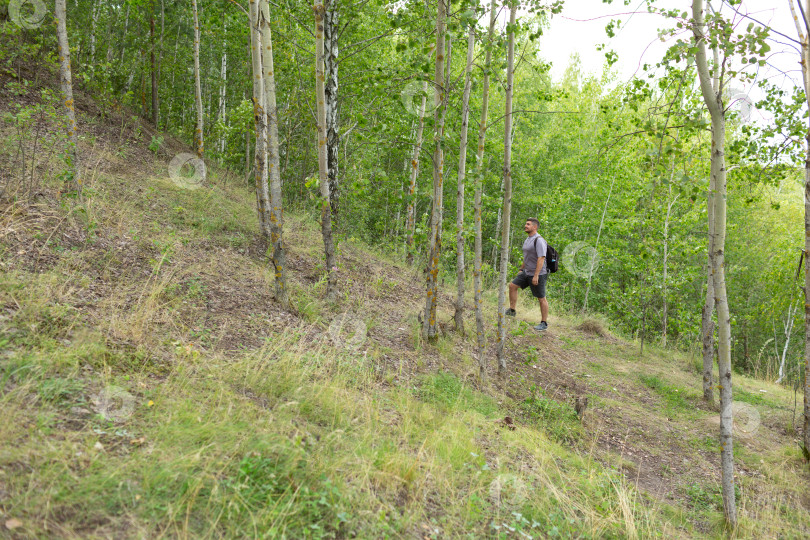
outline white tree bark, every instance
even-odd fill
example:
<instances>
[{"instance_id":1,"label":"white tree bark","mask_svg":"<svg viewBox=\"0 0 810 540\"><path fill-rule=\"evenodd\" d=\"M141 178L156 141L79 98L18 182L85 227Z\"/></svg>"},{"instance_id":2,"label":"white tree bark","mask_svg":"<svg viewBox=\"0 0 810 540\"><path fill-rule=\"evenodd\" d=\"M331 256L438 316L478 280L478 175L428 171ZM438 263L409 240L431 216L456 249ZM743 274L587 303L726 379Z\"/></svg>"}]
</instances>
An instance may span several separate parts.
<instances>
[{"instance_id":1,"label":"white tree bark","mask_svg":"<svg viewBox=\"0 0 810 540\"><path fill-rule=\"evenodd\" d=\"M193 12L194 35L193 50L194 67L195 89L195 100L197 115L197 120L195 134L195 151L198 157L202 158L204 153L203 124L203 111L201 87L200 76L200 62L199 58L200 42L200 31L197 4L197 0L192 0Z\"/></svg>"},{"instance_id":2,"label":"white tree bark","mask_svg":"<svg viewBox=\"0 0 810 540\"><path fill-rule=\"evenodd\" d=\"M58 47L58 53L60 65L60 81L63 100L67 118L68 154L73 170L73 178L65 183L65 191L74 191L81 201L83 185L82 168L78 146L77 127L72 85L72 77L70 61L70 51L66 26L66 13L65 0L56 0L54 17L57 31Z\"/></svg>"},{"instance_id":3,"label":"white tree bark","mask_svg":"<svg viewBox=\"0 0 810 540\"><path fill-rule=\"evenodd\" d=\"M95 64L96 42L96 30L99 7L99 2L94 1L91 7L90 45L90 55L88 63L90 73L94 73Z\"/></svg>"},{"instance_id":4,"label":"white tree bark","mask_svg":"<svg viewBox=\"0 0 810 540\"><path fill-rule=\"evenodd\" d=\"M514 28L516 21L517 4L510 6L510 15L507 56L507 78L505 95L504 170L504 185L501 238L498 313L498 331L497 354L499 373L503 373L506 368L506 361L504 353L506 335L505 312L504 314L506 284L509 259L509 236L511 224L511 207L512 187L511 166L512 124L512 110L514 75Z\"/></svg>"},{"instance_id":5,"label":"white tree bark","mask_svg":"<svg viewBox=\"0 0 810 540\"><path fill-rule=\"evenodd\" d=\"M434 112L434 143L433 168L433 200L431 216L430 247L427 271L427 287L425 311L423 325L423 336L427 339L435 339L437 334L437 323L436 319L437 305L439 259L441 247L441 224L443 217L443 172L444 160L443 147L444 125L444 110L446 106L446 93L444 73L446 18L446 5L445 0L438 0L437 5L435 78L434 82L435 104L441 104Z\"/></svg>"},{"instance_id":6,"label":"white tree bark","mask_svg":"<svg viewBox=\"0 0 810 540\"><path fill-rule=\"evenodd\" d=\"M715 181L714 211L713 281L718 321L718 358L721 413L720 418L720 430L722 485L725 518L733 529L737 524L736 498L734 489L733 430L732 402L731 351L730 317L726 287L724 265L724 254L726 230L726 172L724 147L725 141L725 108L722 95L723 81L715 88L712 83L707 60L707 26L705 22L703 0L692 0L693 31L696 49L695 58L702 96L711 116L712 136L711 161L711 173Z\"/></svg>"},{"instance_id":7,"label":"white tree bark","mask_svg":"<svg viewBox=\"0 0 810 540\"><path fill-rule=\"evenodd\" d=\"M123 33L121 41L121 48L120 53L119 62L123 63L124 59L124 55L126 48L126 42L128 30L129 17L130 9L130 5L131 4L127 3L126 8L124 24ZM127 84L127 89L129 88L129 84Z\"/></svg>"},{"instance_id":8,"label":"white tree bark","mask_svg":"<svg viewBox=\"0 0 810 540\"><path fill-rule=\"evenodd\" d=\"M795 316L798 309L798 305L790 304L787 315L783 325L785 340L780 360L779 373L776 383L779 384L785 379L785 369L787 354L788 351L795 320Z\"/></svg>"},{"instance_id":9,"label":"white tree bark","mask_svg":"<svg viewBox=\"0 0 810 540\"><path fill-rule=\"evenodd\" d=\"M327 176L328 182L331 217L333 224L337 217L339 204L338 163L340 139L338 128L338 55L339 51L338 44L339 25L338 12L338 0L328 0L323 20L324 28L324 66L325 86L324 90L325 100L326 128Z\"/></svg>"},{"instance_id":10,"label":"white tree bark","mask_svg":"<svg viewBox=\"0 0 810 540\"><path fill-rule=\"evenodd\" d=\"M178 30L176 36L172 65L173 69L171 71L171 81L169 85L170 88L174 88L177 62L177 58L179 42L180 32L182 25L178 23ZM174 106L175 100L169 100L169 108L164 123L164 130L168 131ZM182 21L182 14L179 19Z\"/></svg>"},{"instance_id":11,"label":"white tree bark","mask_svg":"<svg viewBox=\"0 0 810 540\"><path fill-rule=\"evenodd\" d=\"M151 118L154 125L157 129L159 118L158 69L156 54L156 40L155 33L154 0L148 3L149 14L150 34L150 55L151 99Z\"/></svg>"},{"instance_id":12,"label":"white tree bark","mask_svg":"<svg viewBox=\"0 0 810 540\"><path fill-rule=\"evenodd\" d=\"M270 206L268 184L267 151L267 119L265 111L265 94L262 61L262 46L260 29L258 0L250 0L249 5L253 93L255 132L255 182L257 201L257 209L261 233L267 238L271 238L269 216Z\"/></svg>"},{"instance_id":13,"label":"white tree bark","mask_svg":"<svg viewBox=\"0 0 810 540\"><path fill-rule=\"evenodd\" d=\"M427 92L428 88L426 82L424 85L424 92L419 110L419 119L411 164L408 206L407 204L406 242L407 260L408 264L413 264L413 248L415 228L415 199L419 167L419 160L422 147L424 120L426 110Z\"/></svg>"},{"instance_id":14,"label":"white tree bark","mask_svg":"<svg viewBox=\"0 0 810 540\"><path fill-rule=\"evenodd\" d=\"M465 69L465 83L462 104L462 123L461 127L457 189L456 243L457 285L457 293L454 317L455 329L464 336L464 317L465 262L464 251L465 247L464 232L464 224L465 184L467 144L469 116L469 103L471 84L471 74L475 40L474 27L470 26L468 33L468 45Z\"/></svg>"},{"instance_id":15,"label":"white tree bark","mask_svg":"<svg viewBox=\"0 0 810 540\"><path fill-rule=\"evenodd\" d=\"M269 199L267 199L267 184L263 187L268 209L266 218L272 250L271 260L275 273L275 295L277 302L284 306L289 304L286 268L286 253L283 243L283 205L281 188L277 104L272 41L268 0L260 0L260 22L262 70L264 97L264 108L267 130L266 163L269 188Z\"/></svg>"},{"instance_id":16,"label":"white tree bark","mask_svg":"<svg viewBox=\"0 0 810 540\"><path fill-rule=\"evenodd\" d=\"M805 260L804 308L805 322L805 367L803 400L804 398L803 411L804 418L803 427L803 444L805 457L810 456L810 264ZM801 66L806 99L810 109L810 30L808 30L810 23L807 18L810 14L810 0L805 0L802 23L799 22L799 17L793 4L793 0L789 0L791 10L801 45ZM810 125L806 134L805 189L805 256L810 253ZM796 0L797 4L802 0Z\"/></svg>"},{"instance_id":17,"label":"white tree bark","mask_svg":"<svg viewBox=\"0 0 810 540\"><path fill-rule=\"evenodd\" d=\"M669 228L672 209L678 198L678 194L672 199L672 179L674 175L674 164L670 179L667 209L664 226L663 261L663 272L662 295L663 303L662 326L662 345L665 349L667 345L668 323L668 267L669 245Z\"/></svg>"},{"instance_id":18,"label":"white tree bark","mask_svg":"<svg viewBox=\"0 0 810 540\"><path fill-rule=\"evenodd\" d=\"M715 328L713 316L715 304L714 299L713 259L715 231L714 220L714 197L716 189L715 177L710 174L709 186L707 198L708 240L707 263L707 284L706 295L702 315L701 333L702 339L703 367L703 399L709 403L713 403L714 399L713 370L714 356L714 336Z\"/></svg>"},{"instance_id":19,"label":"white tree bark","mask_svg":"<svg viewBox=\"0 0 810 540\"><path fill-rule=\"evenodd\" d=\"M715 240L714 199L716 188L716 178L710 174L707 198L708 246L707 255L707 288L702 315L701 328L703 363L703 399L708 403L714 403L713 365L714 361L714 340L715 326L713 317L715 308L713 268L714 238ZM720 88L720 70L715 68L712 80L712 90L716 95ZM720 66L719 53L717 46L712 48L714 66Z\"/></svg>"},{"instance_id":20,"label":"white tree bark","mask_svg":"<svg viewBox=\"0 0 810 540\"><path fill-rule=\"evenodd\" d=\"M219 110L219 119L220 123L224 124L226 120L226 99L227 77L227 18L223 19L223 39L222 43L223 49L221 58L220 75ZM224 132L220 135L219 146L219 152L220 156L224 155L226 143L226 138ZM220 161L222 160L221 156Z\"/></svg>"},{"instance_id":21,"label":"white tree bark","mask_svg":"<svg viewBox=\"0 0 810 540\"><path fill-rule=\"evenodd\" d=\"M334 300L337 294L336 271L336 263L334 251L334 243L332 235L332 215L330 203L327 151L327 117L325 92L324 29L324 20L325 8L322 0L315 0L314 7L316 27L316 84L318 151L319 177L319 183L321 198L321 226L324 245L327 280L327 296L328 300Z\"/></svg>"},{"instance_id":22,"label":"white tree bark","mask_svg":"<svg viewBox=\"0 0 810 540\"><path fill-rule=\"evenodd\" d=\"M479 376L482 381L486 379L486 367L485 350L486 340L484 327L482 289L482 207L483 185L483 164L485 148L490 79L489 74L491 67L493 40L497 8L496 0L492 0L490 8L490 20L486 45L486 55L482 85L482 95L481 116L479 124L478 140L476 158L474 216L475 235L474 258L474 295L479 371Z\"/></svg>"}]
</instances>

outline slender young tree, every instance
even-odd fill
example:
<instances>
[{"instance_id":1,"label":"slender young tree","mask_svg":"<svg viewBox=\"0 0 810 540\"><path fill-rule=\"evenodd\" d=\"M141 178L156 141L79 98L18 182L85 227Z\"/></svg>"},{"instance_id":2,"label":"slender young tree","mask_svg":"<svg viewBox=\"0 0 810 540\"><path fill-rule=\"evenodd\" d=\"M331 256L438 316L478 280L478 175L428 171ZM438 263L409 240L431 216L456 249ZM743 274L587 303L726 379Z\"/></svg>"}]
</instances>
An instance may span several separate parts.
<instances>
[{"instance_id":1,"label":"slender young tree","mask_svg":"<svg viewBox=\"0 0 810 540\"><path fill-rule=\"evenodd\" d=\"M474 250L474 295L479 371L479 376L482 381L486 379L486 362L484 350L486 344L483 313L482 284L482 207L483 185L483 165L487 124L487 119L492 51L496 14L497 0L491 0L490 17L486 45L486 56L483 72L481 116L479 122L478 142L476 156L475 183L474 220L475 233Z\"/></svg>"},{"instance_id":2,"label":"slender young tree","mask_svg":"<svg viewBox=\"0 0 810 540\"><path fill-rule=\"evenodd\" d=\"M427 339L434 339L437 334L437 323L436 319L437 305L439 258L441 247L441 225L443 217L443 172L444 160L443 149L444 121L444 111L446 107L446 92L444 76L446 48L445 38L446 26L446 6L444 0L437 0L435 77L434 84L435 104L442 104L434 110L433 194L429 253L427 272L427 285L426 302L423 326L423 336Z\"/></svg>"},{"instance_id":3,"label":"slender young tree","mask_svg":"<svg viewBox=\"0 0 810 540\"><path fill-rule=\"evenodd\" d=\"M289 302L287 289L286 254L283 243L283 207L280 172L280 167L277 102L269 5L268 0L261 0L259 5L261 44L262 72L264 96L264 112L266 117L267 135L266 157L267 179L269 186L269 209L266 220L268 224L272 249L271 259L275 273L275 292L276 300L285 307Z\"/></svg>"},{"instance_id":4,"label":"slender young tree","mask_svg":"<svg viewBox=\"0 0 810 540\"><path fill-rule=\"evenodd\" d=\"M219 123L225 124L226 119L226 112L227 104L226 100L227 80L227 48L228 44L227 35L227 24L228 20L226 16L223 17L223 36L222 45L223 49L221 58L220 73L220 88L218 110ZM220 162L222 161L225 150L226 143L226 139L224 131L220 136L218 151L220 155Z\"/></svg>"},{"instance_id":5,"label":"slender young tree","mask_svg":"<svg viewBox=\"0 0 810 540\"><path fill-rule=\"evenodd\" d=\"M514 49L516 17L517 6L514 0L510 6L510 18L508 27L507 72L507 78L505 95L504 170L504 183L501 238L498 313L498 332L497 355L499 372L503 373L506 368L504 349L506 334L505 315L504 311L506 282L509 260L509 235L511 223L511 207L512 187L511 164L512 122L512 110L514 75Z\"/></svg>"},{"instance_id":6,"label":"slender young tree","mask_svg":"<svg viewBox=\"0 0 810 540\"><path fill-rule=\"evenodd\" d=\"M66 182L65 191L74 191L81 201L83 185L82 169L78 146L77 127L73 95L69 45L66 24L66 0L55 0L55 6L54 21L56 26L58 43L58 52L60 64L60 79L62 95L67 118L68 154L73 170L73 179Z\"/></svg>"},{"instance_id":7,"label":"slender young tree","mask_svg":"<svg viewBox=\"0 0 810 540\"><path fill-rule=\"evenodd\" d=\"M324 244L327 279L327 298L332 300L337 296L336 263L332 233L332 218L328 172L327 147L327 116L325 91L324 44L324 20L325 8L322 0L315 0L314 6L316 29L316 90L317 112L317 132L319 175L319 183L321 198L321 227Z\"/></svg>"},{"instance_id":8,"label":"slender young tree","mask_svg":"<svg viewBox=\"0 0 810 540\"><path fill-rule=\"evenodd\" d=\"M715 204L716 180L715 176L710 174L707 198L708 245L707 254L707 282L706 295L702 312L701 327L703 362L703 399L708 403L714 403L713 365L714 361L714 336L715 332L714 313L715 306L713 264L715 231L714 208ZM716 94L720 91L720 69L715 69L712 75L712 90ZM720 66L719 53L717 47L712 47L714 66Z\"/></svg>"},{"instance_id":9,"label":"slender young tree","mask_svg":"<svg viewBox=\"0 0 810 540\"><path fill-rule=\"evenodd\" d=\"M715 304L714 295L713 263L714 243L714 196L716 183L714 176L710 175L709 186L707 197L708 241L707 268L707 282L706 295L702 312L701 328L703 363L703 399L708 403L714 403L713 367L714 361L714 340L715 326L713 317Z\"/></svg>"},{"instance_id":10,"label":"slender young tree","mask_svg":"<svg viewBox=\"0 0 810 540\"><path fill-rule=\"evenodd\" d=\"M783 323L783 328L785 339L782 352L781 354L777 380L775 382L778 384L782 383L786 375L785 369L788 350L795 321L795 316L798 310L798 304L791 303L788 307L787 313Z\"/></svg>"},{"instance_id":11,"label":"slender young tree","mask_svg":"<svg viewBox=\"0 0 810 540\"><path fill-rule=\"evenodd\" d=\"M804 351L805 363L803 402L803 446L805 458L810 458L810 264L805 260L804 308L805 322L805 347ZM810 0L805 0L803 8L802 0L795 0L799 13L794 5L794 0L788 0L794 20L801 45L801 59L802 79L808 106L810 109L810 18ZM804 217L805 239L805 245L804 250L806 254L810 253L810 126L808 126L805 148L806 153L805 168L805 213Z\"/></svg>"},{"instance_id":12,"label":"slender young tree","mask_svg":"<svg viewBox=\"0 0 810 540\"><path fill-rule=\"evenodd\" d=\"M338 112L338 45L339 31L338 0L326 0L326 7L323 18L324 36L324 72L325 80L324 97L326 124L326 147L327 175L330 206L333 222L337 219L339 198L338 173L338 160L340 140L338 128L339 117Z\"/></svg>"},{"instance_id":13,"label":"slender young tree","mask_svg":"<svg viewBox=\"0 0 810 540\"><path fill-rule=\"evenodd\" d=\"M197 4L197 0L192 0L194 32L193 51L195 88L195 100L197 116L197 121L195 133L195 151L198 157L202 158L204 153L203 119L204 115L202 100L202 96L200 74L200 61L199 57L200 45L200 31Z\"/></svg>"},{"instance_id":14,"label":"slender young tree","mask_svg":"<svg viewBox=\"0 0 810 540\"><path fill-rule=\"evenodd\" d=\"M663 265L662 288L662 300L663 304L662 323L662 343L663 347L667 347L668 329L668 284L669 232L673 206L675 205L679 197L677 194L673 197L672 190L672 181L675 169L673 164L668 188L667 207L667 211L664 224L663 239Z\"/></svg>"},{"instance_id":15,"label":"slender young tree","mask_svg":"<svg viewBox=\"0 0 810 540\"><path fill-rule=\"evenodd\" d=\"M96 38L96 30L99 11L99 2L95 0L92 4L90 12L90 34L89 38L90 44L89 49L89 57L87 63L90 73L94 73L95 68Z\"/></svg>"},{"instance_id":16,"label":"slender young tree","mask_svg":"<svg viewBox=\"0 0 810 540\"><path fill-rule=\"evenodd\" d=\"M737 515L734 485L732 390L731 363L731 329L725 277L724 258L726 230L726 176L725 149L726 109L723 98L723 79L714 87L707 57L707 42L711 41L710 30L705 20L703 0L692 0L692 29L694 37L694 55L702 96L711 116L711 175L715 183L714 200L714 234L712 250L712 273L719 334L718 347L718 358L721 413L720 418L720 431L722 486L725 519L732 528L737 526Z\"/></svg>"},{"instance_id":17,"label":"slender young tree","mask_svg":"<svg viewBox=\"0 0 810 540\"><path fill-rule=\"evenodd\" d=\"M151 88L151 119L154 125L158 125L159 106L158 99L158 81L156 53L155 18L154 13L155 9L154 0L148 3L150 30L150 54Z\"/></svg>"},{"instance_id":18,"label":"slender young tree","mask_svg":"<svg viewBox=\"0 0 810 540\"><path fill-rule=\"evenodd\" d=\"M251 52L253 87L253 96L255 131L255 185L257 200L257 209L261 233L267 238L271 238L269 217L270 207L268 180L267 153L267 116L265 112L265 94L262 61L262 46L259 15L259 0L250 0L249 7Z\"/></svg>"},{"instance_id":19,"label":"slender young tree","mask_svg":"<svg viewBox=\"0 0 810 540\"><path fill-rule=\"evenodd\" d=\"M421 103L419 110L419 117L416 132L416 138L411 161L410 178L406 216L406 249L407 253L406 258L408 264L413 264L413 248L415 228L415 198L419 167L419 160L422 147L424 120L426 110L427 94L427 85L425 82Z\"/></svg>"},{"instance_id":20,"label":"slender young tree","mask_svg":"<svg viewBox=\"0 0 810 540\"><path fill-rule=\"evenodd\" d=\"M471 77L475 40L474 24L471 24L468 30L468 44L465 71L465 83L462 102L462 122L461 126L457 190L456 242L457 268L457 293L454 316L455 328L459 333L464 334L464 318L465 266L464 251L465 247L464 230L464 215L466 160L469 113L469 103L471 83Z\"/></svg>"}]
</instances>

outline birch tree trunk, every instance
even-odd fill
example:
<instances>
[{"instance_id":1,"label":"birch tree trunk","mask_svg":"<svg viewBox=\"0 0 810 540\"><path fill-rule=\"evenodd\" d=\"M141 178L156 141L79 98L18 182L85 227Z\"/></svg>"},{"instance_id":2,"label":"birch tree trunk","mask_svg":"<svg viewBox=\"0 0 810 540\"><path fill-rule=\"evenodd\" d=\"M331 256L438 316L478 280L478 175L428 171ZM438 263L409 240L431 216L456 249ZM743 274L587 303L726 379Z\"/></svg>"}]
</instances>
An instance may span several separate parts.
<instances>
[{"instance_id":1,"label":"birch tree trunk","mask_svg":"<svg viewBox=\"0 0 810 540\"><path fill-rule=\"evenodd\" d=\"M203 111L201 87L200 76L200 63L199 59L200 41L200 33L197 4L197 0L192 0L193 12L194 34L193 52L194 62L195 92L195 99L197 115L197 121L195 133L195 151L198 157L202 158L204 153L203 124Z\"/></svg>"},{"instance_id":2,"label":"birch tree trunk","mask_svg":"<svg viewBox=\"0 0 810 540\"><path fill-rule=\"evenodd\" d=\"M713 259L715 235L714 214L714 198L716 190L716 178L710 174L709 189L707 196L708 245L707 256L707 285L706 296L702 313L701 329L703 360L703 393L704 401L713 404L714 400L713 368L714 356L714 337L715 327L713 315L715 310L713 272ZM720 80L719 69L715 69L712 79L712 89L716 95L720 88ZM712 50L715 67L720 65L718 48L713 46Z\"/></svg>"},{"instance_id":3,"label":"birch tree trunk","mask_svg":"<svg viewBox=\"0 0 810 540\"><path fill-rule=\"evenodd\" d=\"M316 0L314 5L316 28L316 88L319 182L321 198L321 226L324 244L327 279L327 299L334 300L337 294L336 267L332 231L329 181L328 177L327 142L327 117L325 92L324 41L324 22L325 8L322 0Z\"/></svg>"},{"instance_id":4,"label":"birch tree trunk","mask_svg":"<svg viewBox=\"0 0 810 540\"><path fill-rule=\"evenodd\" d=\"M268 216L269 210L268 174L266 157L267 153L267 125L265 109L265 94L262 61L262 46L259 25L259 11L258 0L250 0L249 5L252 71L253 77L253 92L255 135L255 184L257 200L257 209L261 232L267 239L271 236Z\"/></svg>"},{"instance_id":5,"label":"birch tree trunk","mask_svg":"<svg viewBox=\"0 0 810 540\"><path fill-rule=\"evenodd\" d=\"M151 76L151 116L152 122L157 128L158 124L158 85L157 72L155 28L154 5L154 0L148 3L150 27L150 54Z\"/></svg>"},{"instance_id":6,"label":"birch tree trunk","mask_svg":"<svg viewBox=\"0 0 810 540\"><path fill-rule=\"evenodd\" d=\"M810 456L810 264L805 260L804 308L805 322L805 346L804 350L805 362L803 405L803 446L805 458ZM801 66L806 99L810 109L810 21L806 18L810 11L810 0L805 0L804 8L801 14L804 24L800 24L799 17L793 4L793 0L789 0L791 10L801 45ZM805 254L810 254L810 125L806 135L805 188ZM801 9L801 0L796 1Z\"/></svg>"},{"instance_id":7,"label":"birch tree trunk","mask_svg":"<svg viewBox=\"0 0 810 540\"><path fill-rule=\"evenodd\" d=\"M262 50L261 55L263 72L264 110L267 128L266 165L268 170L267 175L269 183L269 202L267 198L267 183L262 186L268 210L266 217L269 229L272 249L271 261L275 271L275 296L278 303L285 307L289 304L286 269L286 254L283 243L283 207L280 172L278 117L271 28L270 24L269 7L267 0L260 0L260 29Z\"/></svg>"},{"instance_id":8,"label":"birch tree trunk","mask_svg":"<svg viewBox=\"0 0 810 540\"><path fill-rule=\"evenodd\" d=\"M337 4L339 0L328 0L324 16L324 57L326 132L327 174L331 215L333 223L337 218L339 202L338 169L338 160L340 140L338 129L338 44L339 24Z\"/></svg>"},{"instance_id":9,"label":"birch tree trunk","mask_svg":"<svg viewBox=\"0 0 810 540\"><path fill-rule=\"evenodd\" d=\"M67 192L74 191L81 201L83 184L81 160L78 149L77 127L73 95L69 45L66 27L66 13L65 0L56 0L54 17L56 26L58 43L58 53L60 64L60 81L63 99L67 118L68 154L73 171L72 180L67 180L63 189Z\"/></svg>"},{"instance_id":10,"label":"birch tree trunk","mask_svg":"<svg viewBox=\"0 0 810 540\"><path fill-rule=\"evenodd\" d=\"M708 239L707 266L707 283L706 296L702 313L702 322L701 327L703 362L703 400L709 403L714 403L713 367L714 357L714 336L715 328L713 316L714 310L713 253L715 235L714 228L714 196L716 189L716 184L714 176L710 174L709 189L707 195Z\"/></svg>"},{"instance_id":11,"label":"birch tree trunk","mask_svg":"<svg viewBox=\"0 0 810 540\"><path fill-rule=\"evenodd\" d=\"M504 311L507 274L509 259L509 237L511 222L511 204L512 188L511 165L512 121L512 110L514 71L514 28L516 21L517 6L513 4L510 8L510 14L507 57L507 79L505 95L504 168L504 185L501 238L498 310L498 331L497 354L499 373L503 373L506 368L504 349L506 334L505 315Z\"/></svg>"},{"instance_id":12,"label":"birch tree trunk","mask_svg":"<svg viewBox=\"0 0 810 540\"><path fill-rule=\"evenodd\" d=\"M107 21L106 40L106 45L105 60L107 63L111 63L113 59L114 53L112 45L113 42L112 35L113 28L117 25L119 15L117 9L112 10L108 7L107 11L108 17ZM114 12L115 16L112 16Z\"/></svg>"},{"instance_id":13,"label":"birch tree trunk","mask_svg":"<svg viewBox=\"0 0 810 540\"><path fill-rule=\"evenodd\" d=\"M435 99L434 103L441 104L434 112L434 141L433 170L433 200L431 218L430 247L427 271L427 285L426 302L423 326L423 336L430 340L435 339L437 334L437 324L436 320L438 283L438 267L441 244L441 223L443 216L443 148L444 118L443 111L446 94L444 75L445 39L445 31L446 9L444 0L437 0L435 80L434 85Z\"/></svg>"},{"instance_id":14,"label":"birch tree trunk","mask_svg":"<svg viewBox=\"0 0 810 540\"><path fill-rule=\"evenodd\" d=\"M479 124L478 140L476 158L474 216L475 237L474 246L474 295L479 371L479 376L482 381L486 380L486 361L484 352L486 343L483 314L482 285L482 201L483 191L483 165L489 95L489 87L493 40L497 8L496 0L492 0L490 10L490 20L486 45L486 54L482 85L482 95L481 116Z\"/></svg>"},{"instance_id":15,"label":"birch tree trunk","mask_svg":"<svg viewBox=\"0 0 810 540\"><path fill-rule=\"evenodd\" d=\"M457 295L454 314L455 328L460 334L464 335L464 317L465 262L464 251L465 247L464 232L464 215L466 162L469 110L469 103L471 83L470 78L473 60L475 37L474 28L471 24L468 33L468 45L465 69L465 82L462 105L462 123L461 127L457 189L456 244L457 255L456 259L457 267Z\"/></svg>"},{"instance_id":16,"label":"birch tree trunk","mask_svg":"<svg viewBox=\"0 0 810 540\"><path fill-rule=\"evenodd\" d=\"M226 118L226 99L227 77L227 16L223 21L223 39L222 43L223 49L221 60L220 73L219 114L219 121L224 125ZM220 135L219 147L220 161L222 161L222 156L225 152L226 138L224 132Z\"/></svg>"},{"instance_id":17,"label":"birch tree trunk","mask_svg":"<svg viewBox=\"0 0 810 540\"><path fill-rule=\"evenodd\" d=\"M89 59L87 63L91 76L94 72L95 66L96 38L96 30L99 6L98 5L98 1L94 1L91 7L91 16L90 39L90 44Z\"/></svg>"},{"instance_id":18,"label":"birch tree trunk","mask_svg":"<svg viewBox=\"0 0 810 540\"><path fill-rule=\"evenodd\" d=\"M173 69L171 71L171 81L169 85L170 88L174 88L177 62L177 57L180 33L182 26L182 16L179 16L178 29L176 36L172 65ZM168 131L173 110L174 110L174 102L177 100L169 100L169 108L164 123L164 131ZM253 40L251 37L251 44L249 48L249 52L252 48ZM252 28L252 21L249 22Z\"/></svg>"},{"instance_id":19,"label":"birch tree trunk","mask_svg":"<svg viewBox=\"0 0 810 540\"><path fill-rule=\"evenodd\" d=\"M702 96L711 116L712 136L711 161L711 174L717 184L714 199L714 210L715 240L713 248L713 280L719 330L718 351L719 382L721 411L720 418L720 430L722 485L725 518L733 529L737 524L737 516L734 486L732 391L731 364L731 330L724 269L724 253L726 230L726 172L724 146L725 142L725 108L722 97L722 80L718 86L717 91L713 88L707 58L707 26L704 19L704 0L692 0L693 29L696 48L695 58Z\"/></svg>"},{"instance_id":20,"label":"birch tree trunk","mask_svg":"<svg viewBox=\"0 0 810 540\"><path fill-rule=\"evenodd\" d=\"M249 181L251 169L250 162L250 130L246 128L245 133L245 182L249 187Z\"/></svg>"},{"instance_id":21,"label":"birch tree trunk","mask_svg":"<svg viewBox=\"0 0 810 540\"><path fill-rule=\"evenodd\" d=\"M419 117L415 143L411 163L409 194L407 209L406 240L406 249L407 251L406 260L408 264L413 264L413 248L415 228L415 203L416 191L419 167L419 159L422 147L423 132L427 98L427 84L425 82L421 105L419 109Z\"/></svg>"},{"instance_id":22,"label":"birch tree trunk","mask_svg":"<svg viewBox=\"0 0 810 540\"><path fill-rule=\"evenodd\" d=\"M788 313L783 325L785 337L785 341L782 352L779 369L779 375L776 381L777 384L781 383L785 376L785 368L787 353L788 351L795 320L795 315L798 309L798 305L791 304L788 309Z\"/></svg>"},{"instance_id":23,"label":"birch tree trunk","mask_svg":"<svg viewBox=\"0 0 810 540\"><path fill-rule=\"evenodd\" d=\"M158 53L156 73L156 87L159 87L159 83L161 79L163 60L165 50L164 46L165 28L165 1L161 0L161 15L160 36L158 42ZM158 105L158 116L160 107L159 93L157 93Z\"/></svg>"},{"instance_id":24,"label":"birch tree trunk","mask_svg":"<svg viewBox=\"0 0 810 540\"><path fill-rule=\"evenodd\" d=\"M662 296L663 300L662 329L662 345L665 349L667 345L668 323L668 268L669 240L668 235L672 208L679 197L677 195L672 199L672 179L674 176L674 164L670 179L668 203L664 227L663 262L663 271Z\"/></svg>"},{"instance_id":25,"label":"birch tree trunk","mask_svg":"<svg viewBox=\"0 0 810 540\"><path fill-rule=\"evenodd\" d=\"M121 45L120 55L119 58L119 62L123 64L125 49L126 51L126 44L128 29L130 8L130 4L127 2L125 15L123 33L121 41L120 39ZM129 84L126 86L129 87Z\"/></svg>"}]
</instances>

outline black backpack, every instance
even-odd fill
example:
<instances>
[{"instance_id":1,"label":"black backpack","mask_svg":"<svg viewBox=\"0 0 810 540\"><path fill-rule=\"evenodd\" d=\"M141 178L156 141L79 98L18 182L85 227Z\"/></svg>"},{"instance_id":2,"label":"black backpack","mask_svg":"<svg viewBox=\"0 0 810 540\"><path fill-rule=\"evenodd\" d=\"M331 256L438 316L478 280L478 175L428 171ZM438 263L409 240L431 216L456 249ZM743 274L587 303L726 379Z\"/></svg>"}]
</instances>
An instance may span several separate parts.
<instances>
[{"instance_id":1,"label":"black backpack","mask_svg":"<svg viewBox=\"0 0 810 540\"><path fill-rule=\"evenodd\" d=\"M557 251L550 245L547 242L546 262L548 269L548 273L553 273L557 272L558 268L558 261L559 259ZM536 245L537 239L536 237L534 244L536 252Z\"/></svg>"}]
</instances>

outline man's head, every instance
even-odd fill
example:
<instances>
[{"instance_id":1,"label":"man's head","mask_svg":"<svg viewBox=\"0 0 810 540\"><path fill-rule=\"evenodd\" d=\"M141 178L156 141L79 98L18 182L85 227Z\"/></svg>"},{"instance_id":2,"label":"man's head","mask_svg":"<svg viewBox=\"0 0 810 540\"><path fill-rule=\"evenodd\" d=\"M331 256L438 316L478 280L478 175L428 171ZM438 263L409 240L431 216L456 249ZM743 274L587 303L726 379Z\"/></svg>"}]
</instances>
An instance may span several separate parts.
<instances>
[{"instance_id":1,"label":"man's head","mask_svg":"<svg viewBox=\"0 0 810 540\"><path fill-rule=\"evenodd\" d=\"M524 225L524 231L529 235L536 233L539 227L539 221L535 218L528 218Z\"/></svg>"}]
</instances>

